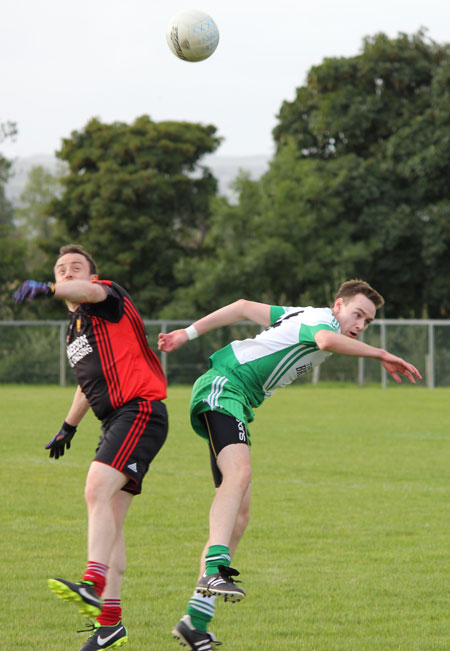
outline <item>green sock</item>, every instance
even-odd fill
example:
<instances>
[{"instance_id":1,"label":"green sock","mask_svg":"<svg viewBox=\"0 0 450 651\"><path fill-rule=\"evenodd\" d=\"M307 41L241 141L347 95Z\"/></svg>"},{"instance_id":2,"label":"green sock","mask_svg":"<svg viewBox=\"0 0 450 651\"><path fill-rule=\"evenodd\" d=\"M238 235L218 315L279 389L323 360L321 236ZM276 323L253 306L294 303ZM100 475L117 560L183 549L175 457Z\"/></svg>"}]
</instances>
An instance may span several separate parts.
<instances>
[{"instance_id":1,"label":"green sock","mask_svg":"<svg viewBox=\"0 0 450 651\"><path fill-rule=\"evenodd\" d=\"M213 545L210 546L206 555L206 574L209 575L217 573L219 572L218 566L223 565L229 568L231 559L229 549L226 545Z\"/></svg>"},{"instance_id":2,"label":"green sock","mask_svg":"<svg viewBox=\"0 0 450 651\"><path fill-rule=\"evenodd\" d=\"M207 596L201 595L195 591L188 604L186 613L190 615L193 626L199 631L206 632L209 624L214 615L215 609L215 602L216 596L211 595Z\"/></svg>"}]
</instances>

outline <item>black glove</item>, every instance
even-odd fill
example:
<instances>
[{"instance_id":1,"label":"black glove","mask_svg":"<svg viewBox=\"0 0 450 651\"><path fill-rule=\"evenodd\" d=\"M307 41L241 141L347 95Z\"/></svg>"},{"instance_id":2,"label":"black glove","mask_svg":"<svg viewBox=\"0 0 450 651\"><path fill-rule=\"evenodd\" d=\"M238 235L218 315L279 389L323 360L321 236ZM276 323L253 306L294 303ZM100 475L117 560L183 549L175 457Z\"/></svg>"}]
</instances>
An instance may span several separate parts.
<instances>
[{"instance_id":1,"label":"black glove","mask_svg":"<svg viewBox=\"0 0 450 651\"><path fill-rule=\"evenodd\" d=\"M75 434L76 430L76 426L69 425L68 423L64 422L60 430L55 436L45 447L45 449L50 449L50 457L54 457L56 459L63 456L65 451L65 448L70 449L71 440Z\"/></svg>"},{"instance_id":2,"label":"black glove","mask_svg":"<svg viewBox=\"0 0 450 651\"><path fill-rule=\"evenodd\" d=\"M16 303L20 303L27 299L31 301L35 298L41 296L49 297L54 295L55 291L54 283L50 282L42 282L31 280L25 280L22 284L13 294L13 298Z\"/></svg>"}]
</instances>

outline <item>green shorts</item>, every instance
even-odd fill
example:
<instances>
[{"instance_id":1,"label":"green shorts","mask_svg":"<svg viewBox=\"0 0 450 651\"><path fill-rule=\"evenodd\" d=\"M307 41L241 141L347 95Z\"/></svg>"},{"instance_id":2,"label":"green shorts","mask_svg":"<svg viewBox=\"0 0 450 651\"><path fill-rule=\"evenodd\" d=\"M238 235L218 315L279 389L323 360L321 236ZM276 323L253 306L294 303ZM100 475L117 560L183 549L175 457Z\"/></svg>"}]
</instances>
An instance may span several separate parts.
<instances>
[{"instance_id":1,"label":"green shorts","mask_svg":"<svg viewBox=\"0 0 450 651\"><path fill-rule=\"evenodd\" d=\"M248 424L254 420L254 412L244 392L224 375L212 368L196 380L193 387L190 406L191 424L195 432L207 440L209 439L203 420L199 415L206 411L220 411L238 419L245 424L248 435L249 445L251 445Z\"/></svg>"}]
</instances>

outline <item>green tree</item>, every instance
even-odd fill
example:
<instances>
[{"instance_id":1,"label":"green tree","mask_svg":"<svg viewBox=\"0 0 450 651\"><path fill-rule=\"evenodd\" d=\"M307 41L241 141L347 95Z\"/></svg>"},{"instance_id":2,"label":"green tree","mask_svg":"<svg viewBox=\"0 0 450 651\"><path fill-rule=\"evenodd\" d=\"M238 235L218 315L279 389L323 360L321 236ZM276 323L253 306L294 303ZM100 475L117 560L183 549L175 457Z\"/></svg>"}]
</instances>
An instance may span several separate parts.
<instances>
[{"instance_id":1,"label":"green tree","mask_svg":"<svg viewBox=\"0 0 450 651\"><path fill-rule=\"evenodd\" d=\"M450 312L449 236L450 166L450 49L448 44L439 45L426 37L425 30L410 36L401 34L393 40L382 34L366 38L360 56L328 59L309 71L306 86L299 88L293 102L283 102L274 134L278 159L286 147L296 147L298 163L294 168L305 170L304 161L316 160L323 163L319 173L325 181L330 174L336 179L329 188L330 199L345 209L335 211L335 221L348 223L349 243L340 244L343 257L356 245L361 255L354 258L353 273L365 278L387 296L386 316L448 316ZM335 231L324 224L322 243Z\"/></svg>"},{"instance_id":2,"label":"green tree","mask_svg":"<svg viewBox=\"0 0 450 651\"><path fill-rule=\"evenodd\" d=\"M217 182L208 169L198 164L202 156L215 150L220 142L215 127L183 122L154 122L147 116L141 116L130 125L122 123L104 124L96 119L91 120L82 131L72 133L70 139L65 139L57 156L69 165L69 174L62 179L64 190L61 197L52 201L48 210L57 220L56 233L47 248L53 257L62 242L75 241L82 244L92 253L99 265L102 277L114 279L132 293L144 315L155 316L170 300L179 283L173 272L178 260L196 255L204 238L210 216L209 200L217 191Z\"/></svg>"}]
</instances>

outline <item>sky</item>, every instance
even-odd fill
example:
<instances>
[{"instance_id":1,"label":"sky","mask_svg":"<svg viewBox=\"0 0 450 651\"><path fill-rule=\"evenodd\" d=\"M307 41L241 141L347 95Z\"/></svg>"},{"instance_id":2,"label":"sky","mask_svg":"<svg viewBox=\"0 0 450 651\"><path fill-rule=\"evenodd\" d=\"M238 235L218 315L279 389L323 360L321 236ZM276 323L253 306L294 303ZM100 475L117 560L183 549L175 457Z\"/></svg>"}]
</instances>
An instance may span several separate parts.
<instances>
[{"instance_id":1,"label":"sky","mask_svg":"<svg viewBox=\"0 0 450 651\"><path fill-rule=\"evenodd\" d=\"M400 32L413 34L421 27L427 28L429 37L440 43L450 42L450 3L442 0L197 0L76 0L2 0L0 12L0 122L15 121L19 132L15 142L0 142L0 151L9 159L40 154L53 154L74 130L81 130L93 116L108 124L117 121L129 123L145 113L154 121L179 120L214 125L223 141L216 153L221 156L270 156L273 152L272 132L283 101L293 101L297 88L305 83L308 70L326 57L355 56L361 51L363 38L382 32L393 38ZM220 42L214 54L203 62L191 63L176 59L166 43L166 28L173 16L186 9L199 9L211 15L219 28Z\"/></svg>"}]
</instances>

